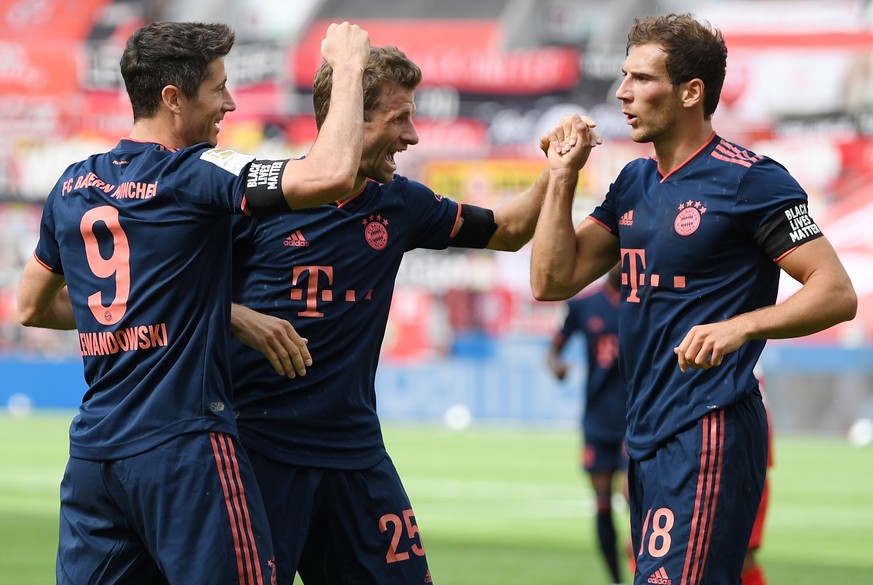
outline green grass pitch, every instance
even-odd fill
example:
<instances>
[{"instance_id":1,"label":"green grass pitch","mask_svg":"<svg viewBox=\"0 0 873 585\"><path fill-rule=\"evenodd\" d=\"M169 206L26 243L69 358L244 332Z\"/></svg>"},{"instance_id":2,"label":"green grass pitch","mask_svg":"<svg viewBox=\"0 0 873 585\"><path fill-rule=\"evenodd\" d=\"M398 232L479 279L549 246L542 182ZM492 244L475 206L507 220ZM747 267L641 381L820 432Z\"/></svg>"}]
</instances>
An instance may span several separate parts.
<instances>
[{"instance_id":1,"label":"green grass pitch","mask_svg":"<svg viewBox=\"0 0 873 585\"><path fill-rule=\"evenodd\" d=\"M595 550L592 494L577 465L579 436L571 429L552 430L474 426L463 431L390 423L385 428L385 441L410 493L435 583L457 585L608 584L608 576ZM853 448L842 438L812 438L777 436L771 482L772 500L760 558L772 585L873 584L873 447ZM54 582L54 557L57 537L58 487L67 454L67 427L72 413L39 413L23 418L0 417L0 581L14 585L43 585Z\"/></svg>"}]
</instances>

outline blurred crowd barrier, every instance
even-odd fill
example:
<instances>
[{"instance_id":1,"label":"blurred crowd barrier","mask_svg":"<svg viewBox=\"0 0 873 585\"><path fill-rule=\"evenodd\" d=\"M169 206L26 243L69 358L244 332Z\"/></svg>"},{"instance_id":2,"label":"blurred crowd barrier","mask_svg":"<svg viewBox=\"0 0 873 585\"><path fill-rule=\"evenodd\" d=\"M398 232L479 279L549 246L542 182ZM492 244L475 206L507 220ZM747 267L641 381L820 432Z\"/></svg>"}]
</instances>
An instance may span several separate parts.
<instances>
[{"instance_id":1,"label":"blurred crowd barrier","mask_svg":"<svg viewBox=\"0 0 873 585\"><path fill-rule=\"evenodd\" d=\"M387 422L442 424L460 430L469 425L524 425L555 428L577 428L582 412L581 394L585 369L581 348L573 341L566 349L572 371L562 383L555 380L545 366L546 337L512 336L496 342L482 334L461 335L445 354L415 358L384 358L377 375L377 403L382 419ZM774 428L779 433L843 435L860 419L873 419L873 351L869 348L845 349L773 344L764 353L763 363ZM80 359L74 357L54 358L13 355L0 356L0 409L23 415L38 409L76 409L85 390Z\"/></svg>"}]
</instances>

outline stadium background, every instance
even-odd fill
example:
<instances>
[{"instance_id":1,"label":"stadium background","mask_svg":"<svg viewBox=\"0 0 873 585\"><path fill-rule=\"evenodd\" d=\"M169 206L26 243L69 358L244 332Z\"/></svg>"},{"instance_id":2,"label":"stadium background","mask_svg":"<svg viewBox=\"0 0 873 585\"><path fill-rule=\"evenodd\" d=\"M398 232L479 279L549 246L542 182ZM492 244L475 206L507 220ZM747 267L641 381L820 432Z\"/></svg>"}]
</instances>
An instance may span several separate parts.
<instances>
[{"instance_id":1,"label":"stadium background","mask_svg":"<svg viewBox=\"0 0 873 585\"><path fill-rule=\"evenodd\" d=\"M373 44L396 44L423 68L424 81L417 95L419 144L398 157L399 171L459 200L492 207L530 184L544 166L535 138L568 111L584 111L596 119L605 138L584 171L576 202L580 218L596 204L624 162L649 151L630 142L613 92L624 55L624 33L633 16L668 11L691 11L723 29L730 49L728 75L715 125L721 135L781 161L808 188L813 214L843 257L862 300L857 320L801 340L771 341L762 359L778 433L844 434L860 419L873 419L873 22L873 7L861 0L683 1L463 0L294 0L152 0L0 0L0 319L0 405L15 411L37 408L75 408L84 390L75 334L22 328L15 317L15 292L21 268L36 244L42 201L67 163L113 146L128 130L132 119L117 67L125 39L138 26L156 19L225 21L235 28L239 40L227 64L237 109L223 123L219 145L267 157L304 154L315 135L309 87L319 60L319 42L329 21L351 20L370 31ZM556 324L559 304L534 302L528 286L528 248L517 254L418 251L408 255L401 269L378 379L379 408L384 420L441 420L448 414L489 423L577 425L582 367L561 385L551 379L543 362L548 338ZM783 282L783 296L794 290L791 282Z\"/></svg>"}]
</instances>

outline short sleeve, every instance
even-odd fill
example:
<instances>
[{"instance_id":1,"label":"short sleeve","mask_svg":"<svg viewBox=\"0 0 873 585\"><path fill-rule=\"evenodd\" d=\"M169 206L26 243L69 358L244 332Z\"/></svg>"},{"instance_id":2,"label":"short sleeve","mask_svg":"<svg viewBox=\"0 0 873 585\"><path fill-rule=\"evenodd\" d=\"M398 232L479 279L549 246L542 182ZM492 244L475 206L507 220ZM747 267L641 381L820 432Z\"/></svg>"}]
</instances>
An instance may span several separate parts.
<instances>
[{"instance_id":1,"label":"short sleeve","mask_svg":"<svg viewBox=\"0 0 873 585\"><path fill-rule=\"evenodd\" d=\"M795 247L823 235L809 214L807 194L786 169L771 159L766 158L752 166L743 178L736 205L736 220L744 230L751 234L760 248L772 259L776 260Z\"/></svg>"},{"instance_id":2,"label":"short sleeve","mask_svg":"<svg viewBox=\"0 0 873 585\"><path fill-rule=\"evenodd\" d=\"M419 248L438 249L445 249L450 245L452 236L456 227L460 211L459 203L435 193L423 184L400 177L396 177L394 181L401 181L400 187L409 213L408 219L416 228L410 232L414 235L407 249Z\"/></svg>"},{"instance_id":3,"label":"short sleeve","mask_svg":"<svg viewBox=\"0 0 873 585\"><path fill-rule=\"evenodd\" d=\"M63 267L61 261L59 245L56 235L53 210L54 195L50 195L45 204L42 215L39 232L39 239L34 254L37 260L53 272L57 274L63 274Z\"/></svg>"}]
</instances>

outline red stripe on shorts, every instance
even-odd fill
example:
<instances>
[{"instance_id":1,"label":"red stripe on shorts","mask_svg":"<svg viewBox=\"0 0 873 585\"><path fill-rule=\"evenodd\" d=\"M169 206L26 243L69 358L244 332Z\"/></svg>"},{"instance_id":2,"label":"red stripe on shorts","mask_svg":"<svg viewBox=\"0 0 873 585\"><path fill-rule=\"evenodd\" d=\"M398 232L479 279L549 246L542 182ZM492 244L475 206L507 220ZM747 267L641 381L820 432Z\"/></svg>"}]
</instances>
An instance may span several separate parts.
<instances>
[{"instance_id":1,"label":"red stripe on shorts","mask_svg":"<svg viewBox=\"0 0 873 585\"><path fill-rule=\"evenodd\" d=\"M725 413L720 409L702 417L702 436L701 455L694 510L681 585L697 585L701 582L712 533L712 525L717 503L723 463L723 451L725 436Z\"/></svg>"},{"instance_id":2,"label":"red stripe on shorts","mask_svg":"<svg viewBox=\"0 0 873 585\"><path fill-rule=\"evenodd\" d=\"M236 552L239 581L240 585L263 585L263 581L258 552L254 537L244 489L234 446L230 436L218 433L210 433L216 463L223 490Z\"/></svg>"}]
</instances>

